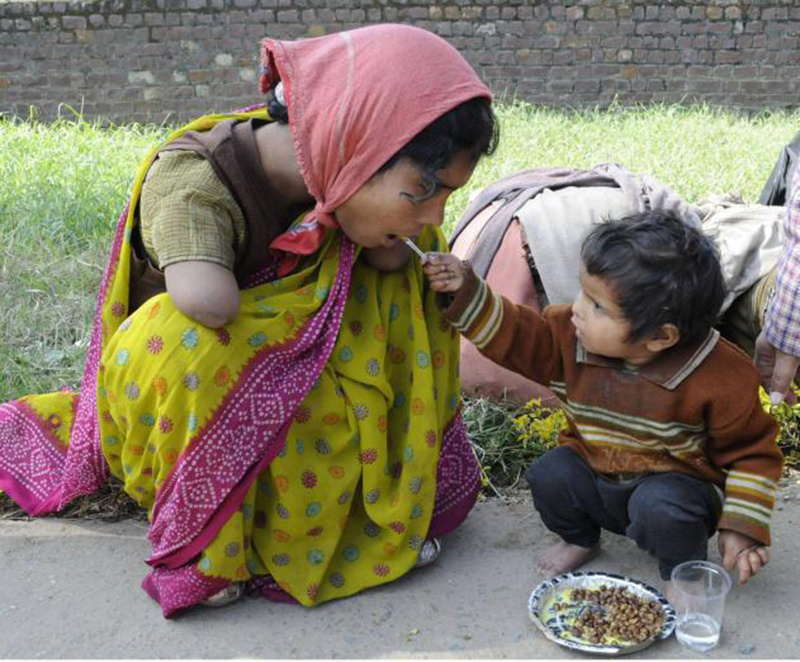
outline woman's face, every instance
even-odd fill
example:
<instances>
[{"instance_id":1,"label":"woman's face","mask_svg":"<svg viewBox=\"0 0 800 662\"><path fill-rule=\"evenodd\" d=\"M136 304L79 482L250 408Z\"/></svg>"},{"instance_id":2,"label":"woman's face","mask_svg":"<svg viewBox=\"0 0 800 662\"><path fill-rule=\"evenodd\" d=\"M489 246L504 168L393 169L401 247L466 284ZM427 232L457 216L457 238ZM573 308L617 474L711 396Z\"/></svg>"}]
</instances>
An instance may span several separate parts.
<instances>
[{"instance_id":1,"label":"woman's face","mask_svg":"<svg viewBox=\"0 0 800 662\"><path fill-rule=\"evenodd\" d=\"M423 196L425 192L423 177L418 166L408 159L401 159L388 170L375 175L352 196L335 210L335 215L343 232L354 242L368 248L389 247L400 241L400 237L416 237L428 225L440 226L444 219L445 205L451 193L467 183L473 172L476 164L467 150L457 154L449 165L436 173L440 186L433 196L421 201L416 201L411 198Z\"/></svg>"}]
</instances>

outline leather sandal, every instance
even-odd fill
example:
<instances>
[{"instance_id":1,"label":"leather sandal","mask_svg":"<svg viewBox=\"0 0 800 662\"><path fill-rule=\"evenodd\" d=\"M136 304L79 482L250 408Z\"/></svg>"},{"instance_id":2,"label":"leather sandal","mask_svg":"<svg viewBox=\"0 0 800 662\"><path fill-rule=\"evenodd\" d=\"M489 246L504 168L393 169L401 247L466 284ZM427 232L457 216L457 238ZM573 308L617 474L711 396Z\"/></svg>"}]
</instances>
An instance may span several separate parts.
<instances>
[{"instance_id":1,"label":"leather sandal","mask_svg":"<svg viewBox=\"0 0 800 662\"><path fill-rule=\"evenodd\" d=\"M227 606L235 602L241 598L243 594L243 584L240 582L232 582L227 586L200 603L201 606L212 607L222 607Z\"/></svg>"},{"instance_id":2,"label":"leather sandal","mask_svg":"<svg viewBox=\"0 0 800 662\"><path fill-rule=\"evenodd\" d=\"M417 568L421 568L429 565L435 562L441 553L441 544L438 538L430 538L424 542L420 551L414 567Z\"/></svg>"}]
</instances>

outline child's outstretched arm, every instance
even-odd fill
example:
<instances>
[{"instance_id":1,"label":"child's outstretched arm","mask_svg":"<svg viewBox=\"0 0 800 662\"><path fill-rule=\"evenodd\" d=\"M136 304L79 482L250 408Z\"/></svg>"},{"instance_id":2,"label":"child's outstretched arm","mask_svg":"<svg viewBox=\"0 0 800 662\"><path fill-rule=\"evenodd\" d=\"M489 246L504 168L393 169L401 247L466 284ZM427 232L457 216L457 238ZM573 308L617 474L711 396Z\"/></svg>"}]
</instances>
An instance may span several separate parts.
<instances>
[{"instance_id":1,"label":"child's outstretched arm","mask_svg":"<svg viewBox=\"0 0 800 662\"><path fill-rule=\"evenodd\" d=\"M451 253L437 253L431 252L426 254L422 268L430 284L431 289L437 292L450 293L456 293L464 284L466 272L469 268L467 264Z\"/></svg>"},{"instance_id":2,"label":"child's outstretched arm","mask_svg":"<svg viewBox=\"0 0 800 662\"><path fill-rule=\"evenodd\" d=\"M450 324L488 358L501 366L541 383L557 378L563 371L555 322L552 317L539 315L533 308L517 305L492 291L486 282L476 275L469 263L449 253L431 253L426 254L421 266L431 289L437 293L437 302Z\"/></svg>"},{"instance_id":3,"label":"child's outstretched arm","mask_svg":"<svg viewBox=\"0 0 800 662\"><path fill-rule=\"evenodd\" d=\"M725 495L722 512L717 526L719 531L718 545L724 566L730 570L737 570L740 583L744 584L768 564L770 557L767 548L771 543L771 526L772 512L782 472L783 454L776 442L779 429L774 419L764 409L758 396L759 376L746 355L732 346L722 345L718 354L720 367L709 371L709 385L702 384L700 390L711 394L706 412L709 438L704 451L712 464L725 472ZM730 375L736 385L715 390L714 385L725 383L726 375Z\"/></svg>"}]
</instances>

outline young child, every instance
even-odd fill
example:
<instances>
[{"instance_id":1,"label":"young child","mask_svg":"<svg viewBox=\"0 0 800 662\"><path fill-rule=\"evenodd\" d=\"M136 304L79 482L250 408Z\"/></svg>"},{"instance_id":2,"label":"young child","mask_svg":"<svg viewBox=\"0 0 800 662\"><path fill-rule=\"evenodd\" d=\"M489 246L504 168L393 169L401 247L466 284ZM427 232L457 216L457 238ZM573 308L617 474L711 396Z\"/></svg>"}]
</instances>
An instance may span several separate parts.
<instances>
[{"instance_id":1,"label":"young child","mask_svg":"<svg viewBox=\"0 0 800 662\"><path fill-rule=\"evenodd\" d=\"M496 295L466 264L451 254L428 254L423 267L432 289L438 292L446 318L488 358L538 382L546 383L564 402L569 423L557 446L533 463L526 473L535 505L546 527L562 538L538 560L538 569L550 576L577 568L598 553L601 529L627 536L658 559L661 578L668 581L672 568L683 561L706 558L709 538L719 529L719 552L726 568L737 568L742 585L769 562L770 518L783 457L776 443L777 426L758 401L759 377L749 358L712 329L724 297L724 284L715 248L700 232L663 212L649 211L596 226L582 246L581 290L573 305L549 306L541 314Z\"/></svg>"}]
</instances>

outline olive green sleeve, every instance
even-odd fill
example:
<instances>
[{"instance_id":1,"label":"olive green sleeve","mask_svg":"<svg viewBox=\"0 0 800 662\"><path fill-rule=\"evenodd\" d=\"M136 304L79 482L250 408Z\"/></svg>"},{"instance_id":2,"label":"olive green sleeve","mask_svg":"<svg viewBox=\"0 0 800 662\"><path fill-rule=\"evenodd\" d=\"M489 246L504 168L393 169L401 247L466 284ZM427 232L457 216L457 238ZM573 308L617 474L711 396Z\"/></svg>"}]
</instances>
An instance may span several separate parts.
<instances>
[{"instance_id":1,"label":"olive green sleeve","mask_svg":"<svg viewBox=\"0 0 800 662\"><path fill-rule=\"evenodd\" d=\"M241 210L228 190L217 177L209 163L195 152L164 152L151 168L142 190L140 214L142 236L146 250L160 269L181 261L207 261L219 264L233 270L237 252L243 244L245 223Z\"/></svg>"}]
</instances>

